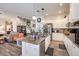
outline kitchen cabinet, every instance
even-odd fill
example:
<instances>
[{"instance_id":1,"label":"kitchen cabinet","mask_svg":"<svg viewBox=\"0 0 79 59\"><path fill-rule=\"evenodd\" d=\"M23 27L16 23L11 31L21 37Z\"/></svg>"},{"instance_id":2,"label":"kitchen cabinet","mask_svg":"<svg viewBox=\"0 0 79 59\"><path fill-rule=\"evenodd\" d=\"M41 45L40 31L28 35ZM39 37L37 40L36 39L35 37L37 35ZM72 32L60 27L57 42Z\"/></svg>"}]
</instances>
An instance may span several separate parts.
<instances>
[{"instance_id":1,"label":"kitchen cabinet","mask_svg":"<svg viewBox=\"0 0 79 59\"><path fill-rule=\"evenodd\" d=\"M38 45L29 43L23 41L22 44L22 56L44 56L45 54L45 41L43 41L39 44Z\"/></svg>"},{"instance_id":2,"label":"kitchen cabinet","mask_svg":"<svg viewBox=\"0 0 79 59\"><path fill-rule=\"evenodd\" d=\"M79 47L77 46L75 46L77 45L73 43L69 38L65 37L64 43L68 52L70 56L79 56Z\"/></svg>"},{"instance_id":3,"label":"kitchen cabinet","mask_svg":"<svg viewBox=\"0 0 79 59\"><path fill-rule=\"evenodd\" d=\"M63 33L53 33L53 40L57 40L57 41L63 41L70 56L79 56L79 47L68 38L70 38L63 34ZM75 39L72 37L72 39ZM73 36L74 36L74 35Z\"/></svg>"},{"instance_id":4,"label":"kitchen cabinet","mask_svg":"<svg viewBox=\"0 0 79 59\"><path fill-rule=\"evenodd\" d=\"M50 34L47 38L46 36L45 43L45 52L46 52L48 48L51 41L50 36Z\"/></svg>"},{"instance_id":5,"label":"kitchen cabinet","mask_svg":"<svg viewBox=\"0 0 79 59\"><path fill-rule=\"evenodd\" d=\"M70 5L70 9L69 18L70 22L74 22L79 20L79 4L75 3L71 3Z\"/></svg>"},{"instance_id":6,"label":"kitchen cabinet","mask_svg":"<svg viewBox=\"0 0 79 59\"><path fill-rule=\"evenodd\" d=\"M48 35L44 37L39 37L41 38L36 41L30 41L33 39L28 38L30 37L24 38L26 39L22 41L22 56L44 56L46 51L47 51L48 48L51 41L50 36L51 35Z\"/></svg>"}]
</instances>

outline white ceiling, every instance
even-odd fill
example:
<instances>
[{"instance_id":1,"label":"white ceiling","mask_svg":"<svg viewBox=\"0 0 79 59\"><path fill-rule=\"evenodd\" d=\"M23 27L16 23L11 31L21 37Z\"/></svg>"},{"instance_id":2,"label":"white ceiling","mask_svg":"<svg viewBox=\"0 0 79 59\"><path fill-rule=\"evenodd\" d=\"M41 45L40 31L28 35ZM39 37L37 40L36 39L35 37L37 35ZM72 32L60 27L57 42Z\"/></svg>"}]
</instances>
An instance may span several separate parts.
<instances>
[{"instance_id":1,"label":"white ceiling","mask_svg":"<svg viewBox=\"0 0 79 59\"><path fill-rule=\"evenodd\" d=\"M36 10L34 11L39 10L41 11L41 8L44 8L45 10L44 14L45 13L46 14L47 12L48 16L45 17L51 17L55 16L60 15L60 14L58 14L59 9L60 10L63 12L61 14L66 15L67 14L69 13L69 4L66 4L66 3L61 6L60 7L59 3L0 3L0 10L4 12L5 13L10 14L8 15L18 16L22 16L27 18L31 18L34 14L37 15L42 15L42 12L36 13L38 12L34 13L33 10L34 9Z\"/></svg>"}]
</instances>

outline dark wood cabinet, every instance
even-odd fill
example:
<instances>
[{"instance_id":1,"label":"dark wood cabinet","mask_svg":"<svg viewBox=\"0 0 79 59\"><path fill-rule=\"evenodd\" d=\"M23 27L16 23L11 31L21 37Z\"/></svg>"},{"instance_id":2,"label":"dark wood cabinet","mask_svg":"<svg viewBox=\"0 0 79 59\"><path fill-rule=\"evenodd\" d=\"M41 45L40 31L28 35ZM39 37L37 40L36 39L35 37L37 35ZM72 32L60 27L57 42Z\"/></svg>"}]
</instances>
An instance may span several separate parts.
<instances>
[{"instance_id":1,"label":"dark wood cabinet","mask_svg":"<svg viewBox=\"0 0 79 59\"><path fill-rule=\"evenodd\" d=\"M73 28L75 29L70 29L70 33L74 33L75 34L75 38L74 41L78 46L79 44L79 29L77 28ZM72 42L72 39L71 40Z\"/></svg>"},{"instance_id":2,"label":"dark wood cabinet","mask_svg":"<svg viewBox=\"0 0 79 59\"><path fill-rule=\"evenodd\" d=\"M76 29L75 39L75 43L78 44L79 44L79 29Z\"/></svg>"},{"instance_id":3,"label":"dark wood cabinet","mask_svg":"<svg viewBox=\"0 0 79 59\"><path fill-rule=\"evenodd\" d=\"M75 21L77 22L74 22L74 26L79 26L79 21Z\"/></svg>"}]
</instances>

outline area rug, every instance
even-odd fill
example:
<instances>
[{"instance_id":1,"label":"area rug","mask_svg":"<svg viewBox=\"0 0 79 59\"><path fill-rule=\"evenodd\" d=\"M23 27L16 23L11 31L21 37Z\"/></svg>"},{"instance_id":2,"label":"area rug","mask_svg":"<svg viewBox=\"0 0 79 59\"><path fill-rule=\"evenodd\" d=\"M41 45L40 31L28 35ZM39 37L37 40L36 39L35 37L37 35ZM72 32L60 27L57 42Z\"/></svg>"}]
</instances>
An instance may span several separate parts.
<instances>
[{"instance_id":1,"label":"area rug","mask_svg":"<svg viewBox=\"0 0 79 59\"><path fill-rule=\"evenodd\" d=\"M59 48L65 50L66 50L66 48L64 44L59 44Z\"/></svg>"},{"instance_id":2,"label":"area rug","mask_svg":"<svg viewBox=\"0 0 79 59\"><path fill-rule=\"evenodd\" d=\"M53 56L53 50L55 49L48 47L47 52L46 50L46 55L51 56Z\"/></svg>"}]
</instances>

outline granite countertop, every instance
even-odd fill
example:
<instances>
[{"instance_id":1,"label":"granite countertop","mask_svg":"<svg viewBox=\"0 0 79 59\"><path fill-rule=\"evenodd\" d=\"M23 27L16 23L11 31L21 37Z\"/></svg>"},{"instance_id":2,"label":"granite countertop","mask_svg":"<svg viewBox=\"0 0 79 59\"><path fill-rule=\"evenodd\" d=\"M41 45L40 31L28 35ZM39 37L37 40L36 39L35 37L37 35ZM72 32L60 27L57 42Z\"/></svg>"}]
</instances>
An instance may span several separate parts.
<instances>
[{"instance_id":1,"label":"granite countertop","mask_svg":"<svg viewBox=\"0 0 79 59\"><path fill-rule=\"evenodd\" d=\"M41 37L38 39L34 40L33 41L32 36L28 35L30 36L25 37L23 41L24 42L30 43L33 44L38 45L43 41L44 41L47 36Z\"/></svg>"}]
</instances>

